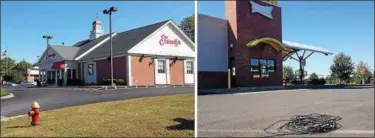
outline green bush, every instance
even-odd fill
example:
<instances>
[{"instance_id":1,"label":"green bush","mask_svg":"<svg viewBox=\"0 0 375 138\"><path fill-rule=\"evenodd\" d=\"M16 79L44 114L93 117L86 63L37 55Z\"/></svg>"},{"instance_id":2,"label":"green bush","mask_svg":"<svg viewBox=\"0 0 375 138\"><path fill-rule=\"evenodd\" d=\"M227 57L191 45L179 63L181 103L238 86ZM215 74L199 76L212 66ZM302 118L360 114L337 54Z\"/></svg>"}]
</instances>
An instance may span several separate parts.
<instances>
[{"instance_id":1,"label":"green bush","mask_svg":"<svg viewBox=\"0 0 375 138\"><path fill-rule=\"evenodd\" d=\"M320 82L317 84L321 85L325 85L326 84L326 80L324 78L320 78L318 82Z\"/></svg>"},{"instance_id":2,"label":"green bush","mask_svg":"<svg viewBox=\"0 0 375 138\"><path fill-rule=\"evenodd\" d=\"M125 81L122 79L115 79L115 82L113 82L117 85L125 85Z\"/></svg>"},{"instance_id":3,"label":"green bush","mask_svg":"<svg viewBox=\"0 0 375 138\"><path fill-rule=\"evenodd\" d=\"M299 82L295 79L294 78L291 82L292 85L297 85L298 83Z\"/></svg>"},{"instance_id":4,"label":"green bush","mask_svg":"<svg viewBox=\"0 0 375 138\"><path fill-rule=\"evenodd\" d=\"M325 85L326 81L324 78L319 78L321 79L312 79L309 81L309 85Z\"/></svg>"},{"instance_id":5,"label":"green bush","mask_svg":"<svg viewBox=\"0 0 375 138\"><path fill-rule=\"evenodd\" d=\"M117 85L125 85L125 80L123 79L113 79L114 83ZM103 79L103 84L106 85L111 85L111 79Z\"/></svg>"}]
</instances>

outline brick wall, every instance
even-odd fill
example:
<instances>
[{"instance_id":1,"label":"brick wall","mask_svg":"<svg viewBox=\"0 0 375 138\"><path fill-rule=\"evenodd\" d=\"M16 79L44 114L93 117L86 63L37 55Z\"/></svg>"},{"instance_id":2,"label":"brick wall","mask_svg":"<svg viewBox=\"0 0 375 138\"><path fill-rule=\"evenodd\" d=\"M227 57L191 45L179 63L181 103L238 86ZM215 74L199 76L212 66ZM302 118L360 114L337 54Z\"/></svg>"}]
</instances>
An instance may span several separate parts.
<instances>
[{"instance_id":1,"label":"brick wall","mask_svg":"<svg viewBox=\"0 0 375 138\"><path fill-rule=\"evenodd\" d=\"M136 86L155 85L155 81L154 66L153 59L150 57L144 57L142 58L138 56L131 56L131 65L132 85Z\"/></svg>"},{"instance_id":2,"label":"brick wall","mask_svg":"<svg viewBox=\"0 0 375 138\"><path fill-rule=\"evenodd\" d=\"M236 86L243 87L251 86L278 85L282 85L282 62L281 53L276 51L268 52L264 52L264 44L260 44L252 48L249 48L245 46L248 43L253 40L262 38L266 37L270 37L275 39L281 42L282 40L281 8L274 6L272 11L273 19L270 19L260 14L251 12L251 7L248 1L231 1L226 3L226 15L229 23L229 27L228 34L229 44L233 44L233 48L229 50L229 57L235 58L236 75L235 80ZM263 58L274 59L276 68L275 72L270 74L270 77L267 79L253 79L252 76L253 75L250 71L250 58ZM273 6L269 4L258 0L256 2L262 5L267 6Z\"/></svg>"},{"instance_id":3,"label":"brick wall","mask_svg":"<svg viewBox=\"0 0 375 138\"><path fill-rule=\"evenodd\" d=\"M177 60L169 59L170 69L170 85L183 85L184 83L184 60L178 59L180 60Z\"/></svg>"},{"instance_id":4,"label":"brick wall","mask_svg":"<svg viewBox=\"0 0 375 138\"><path fill-rule=\"evenodd\" d=\"M97 80L98 84L104 84L103 79L109 79L111 78L110 61L111 60L104 59L102 60L100 60L96 61L96 66ZM116 79L123 79L126 83L126 61L124 56L120 57L117 57L113 58L113 78Z\"/></svg>"}]
</instances>

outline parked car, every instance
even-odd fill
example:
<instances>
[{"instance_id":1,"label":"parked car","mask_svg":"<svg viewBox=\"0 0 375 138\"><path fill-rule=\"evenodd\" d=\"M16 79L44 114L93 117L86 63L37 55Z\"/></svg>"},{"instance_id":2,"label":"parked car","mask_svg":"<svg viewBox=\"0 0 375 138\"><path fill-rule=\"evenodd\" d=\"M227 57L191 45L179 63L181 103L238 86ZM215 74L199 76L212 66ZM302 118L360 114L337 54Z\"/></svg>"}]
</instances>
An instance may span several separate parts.
<instances>
[{"instance_id":1,"label":"parked car","mask_svg":"<svg viewBox=\"0 0 375 138\"><path fill-rule=\"evenodd\" d=\"M20 83L21 86L30 87L36 86L36 82L30 82L24 81Z\"/></svg>"}]
</instances>

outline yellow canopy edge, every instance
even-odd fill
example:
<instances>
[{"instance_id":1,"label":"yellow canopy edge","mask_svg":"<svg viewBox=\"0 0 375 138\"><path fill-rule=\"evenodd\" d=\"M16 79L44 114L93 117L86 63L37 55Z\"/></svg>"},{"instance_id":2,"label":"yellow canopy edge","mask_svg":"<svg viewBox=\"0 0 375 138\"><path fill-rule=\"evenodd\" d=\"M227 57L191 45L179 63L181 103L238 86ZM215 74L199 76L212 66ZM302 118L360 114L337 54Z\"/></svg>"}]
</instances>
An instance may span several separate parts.
<instances>
[{"instance_id":1,"label":"yellow canopy edge","mask_svg":"<svg viewBox=\"0 0 375 138\"><path fill-rule=\"evenodd\" d=\"M264 42L262 43L266 43L268 44L274 48L279 52L285 50L286 50L283 46L281 42L273 38L266 37L266 38L257 39L252 41L245 45L248 47L253 47L259 45L257 44Z\"/></svg>"}]
</instances>

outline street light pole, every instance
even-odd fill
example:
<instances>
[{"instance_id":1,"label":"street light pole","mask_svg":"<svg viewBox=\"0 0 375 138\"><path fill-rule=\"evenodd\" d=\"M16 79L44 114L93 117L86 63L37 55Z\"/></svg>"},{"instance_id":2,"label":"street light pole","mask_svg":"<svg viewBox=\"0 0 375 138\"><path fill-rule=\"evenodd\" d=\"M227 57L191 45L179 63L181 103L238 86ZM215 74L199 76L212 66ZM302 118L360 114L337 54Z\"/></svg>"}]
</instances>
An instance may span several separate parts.
<instances>
[{"instance_id":1,"label":"street light pole","mask_svg":"<svg viewBox=\"0 0 375 138\"><path fill-rule=\"evenodd\" d=\"M111 72L111 86L115 87L115 89L116 89L113 79L113 55L112 51L113 47L112 38L112 12L116 12L118 10L117 7L111 6L113 7L108 8L110 9L105 9L103 12L103 14L109 14L109 20L110 34L109 32L110 36L110 64L111 64L110 66L111 70L110 68Z\"/></svg>"},{"instance_id":2,"label":"street light pole","mask_svg":"<svg viewBox=\"0 0 375 138\"><path fill-rule=\"evenodd\" d=\"M52 37L54 36L44 35L41 37L47 40L47 48L49 45L49 40L54 38Z\"/></svg>"}]
</instances>

